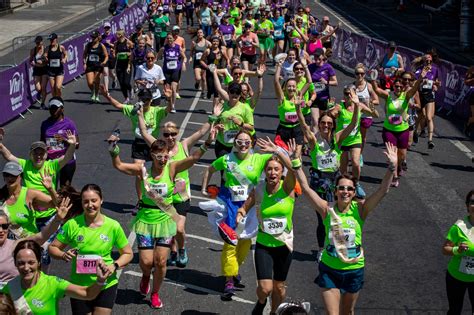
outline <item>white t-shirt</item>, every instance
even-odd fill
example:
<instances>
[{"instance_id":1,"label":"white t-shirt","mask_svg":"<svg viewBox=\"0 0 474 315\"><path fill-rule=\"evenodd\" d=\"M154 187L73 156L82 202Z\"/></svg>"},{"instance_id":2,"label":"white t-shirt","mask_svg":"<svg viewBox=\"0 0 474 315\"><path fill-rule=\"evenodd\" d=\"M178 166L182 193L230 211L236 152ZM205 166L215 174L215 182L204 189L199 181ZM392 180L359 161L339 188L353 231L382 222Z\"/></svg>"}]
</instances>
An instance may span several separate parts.
<instances>
[{"instance_id":1,"label":"white t-shirt","mask_svg":"<svg viewBox=\"0 0 474 315\"><path fill-rule=\"evenodd\" d=\"M288 80L290 78L294 78L295 76L295 74L293 70L294 65L296 62L295 60L293 63L289 63L286 59L282 66L282 69L281 74L283 78L284 81Z\"/></svg>"},{"instance_id":2,"label":"white t-shirt","mask_svg":"<svg viewBox=\"0 0 474 315\"><path fill-rule=\"evenodd\" d=\"M150 81L150 86L146 86L148 87L152 86L154 81L157 80L161 80L159 81L165 80L165 77L162 68L158 65L156 64L150 69L147 68L146 64L144 64L139 66L135 74L135 80L145 80ZM153 94L153 99L157 99L161 97L161 95L160 91L157 87Z\"/></svg>"}]
</instances>

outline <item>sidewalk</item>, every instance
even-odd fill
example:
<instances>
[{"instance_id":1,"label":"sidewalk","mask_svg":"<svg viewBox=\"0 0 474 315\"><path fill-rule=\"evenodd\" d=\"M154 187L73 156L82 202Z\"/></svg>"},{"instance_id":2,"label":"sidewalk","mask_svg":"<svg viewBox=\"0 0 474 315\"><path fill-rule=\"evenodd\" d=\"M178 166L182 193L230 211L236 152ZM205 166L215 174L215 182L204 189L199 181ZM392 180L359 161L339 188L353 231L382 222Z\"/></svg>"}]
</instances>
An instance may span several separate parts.
<instances>
[{"instance_id":1,"label":"sidewalk","mask_svg":"<svg viewBox=\"0 0 474 315\"><path fill-rule=\"evenodd\" d=\"M459 11L457 15L444 15L437 13L430 13L430 11L424 9L418 4L412 1L405 1L406 5L406 9L402 11L397 11L397 1L391 0L342 0L338 1L322 0L321 2L336 10L343 16L348 16L348 12L362 24L377 31L382 31L387 39L394 40L400 45L421 51L425 51L432 47L436 48L441 58L456 63L468 66L474 64L474 51L468 52L463 52L460 47L459 42ZM392 26L387 30L383 30L384 26L383 23L388 23ZM375 14L378 18L374 19Z\"/></svg>"},{"instance_id":2,"label":"sidewalk","mask_svg":"<svg viewBox=\"0 0 474 315\"><path fill-rule=\"evenodd\" d=\"M46 34L52 32L58 32L58 29L77 20L85 16L90 15L90 21L87 26L83 24L77 25L69 32L77 32L93 23L98 19L104 18L104 12L108 2L107 0L83 0L79 1L75 0L51 0L46 4L35 7L28 7L17 10L10 14L4 15L0 18L0 48L0 65L5 64L13 64L12 53L17 54L17 51L13 52L12 41L15 37L24 36L34 36L38 34ZM25 56L16 57L18 61L24 58ZM32 43L31 40L28 44Z\"/></svg>"}]
</instances>

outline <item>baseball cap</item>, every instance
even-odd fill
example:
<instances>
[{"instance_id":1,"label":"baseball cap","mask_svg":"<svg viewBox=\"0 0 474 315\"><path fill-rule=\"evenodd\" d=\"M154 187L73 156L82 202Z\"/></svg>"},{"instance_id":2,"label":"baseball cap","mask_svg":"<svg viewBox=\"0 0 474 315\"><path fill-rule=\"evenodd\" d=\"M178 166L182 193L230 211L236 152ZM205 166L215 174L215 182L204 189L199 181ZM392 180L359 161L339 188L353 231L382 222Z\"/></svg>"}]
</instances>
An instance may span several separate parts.
<instances>
[{"instance_id":1,"label":"baseball cap","mask_svg":"<svg viewBox=\"0 0 474 315\"><path fill-rule=\"evenodd\" d=\"M100 35L100 33L99 32L95 30L96 31L92 31L90 35L91 38L95 38L94 39L99 37Z\"/></svg>"},{"instance_id":2,"label":"baseball cap","mask_svg":"<svg viewBox=\"0 0 474 315\"><path fill-rule=\"evenodd\" d=\"M180 30L180 27L176 25L174 26L173 26L172 30L175 31L176 30Z\"/></svg>"},{"instance_id":3,"label":"baseball cap","mask_svg":"<svg viewBox=\"0 0 474 315\"><path fill-rule=\"evenodd\" d=\"M149 89L143 89L142 91L141 89L137 95L138 96L140 100L150 100L154 97Z\"/></svg>"},{"instance_id":4,"label":"baseball cap","mask_svg":"<svg viewBox=\"0 0 474 315\"><path fill-rule=\"evenodd\" d=\"M58 97L55 97L51 98L48 105L49 105L49 109L50 108L54 106L55 107L64 107L64 103L62 99Z\"/></svg>"},{"instance_id":5,"label":"baseball cap","mask_svg":"<svg viewBox=\"0 0 474 315\"><path fill-rule=\"evenodd\" d=\"M41 141L35 141L37 142L33 142L30 147L30 151L32 151L38 148L40 148L46 151L47 149L47 147L45 143Z\"/></svg>"},{"instance_id":6,"label":"baseball cap","mask_svg":"<svg viewBox=\"0 0 474 315\"><path fill-rule=\"evenodd\" d=\"M105 22L103 26L105 27L103 28L109 27L110 29L111 25L110 22Z\"/></svg>"},{"instance_id":7,"label":"baseball cap","mask_svg":"<svg viewBox=\"0 0 474 315\"><path fill-rule=\"evenodd\" d=\"M159 11L163 11L164 10L162 6L160 6L156 9Z\"/></svg>"},{"instance_id":8,"label":"baseball cap","mask_svg":"<svg viewBox=\"0 0 474 315\"><path fill-rule=\"evenodd\" d=\"M22 167L16 162L11 161L9 162L8 162L4 165L3 170L2 172L5 173L15 176L16 176L20 175L23 171Z\"/></svg>"},{"instance_id":9,"label":"baseball cap","mask_svg":"<svg viewBox=\"0 0 474 315\"><path fill-rule=\"evenodd\" d=\"M317 48L314 53L315 57L319 57L323 55L324 55L324 49L322 48Z\"/></svg>"},{"instance_id":10,"label":"baseball cap","mask_svg":"<svg viewBox=\"0 0 474 315\"><path fill-rule=\"evenodd\" d=\"M389 44L389 48L396 48L397 46L395 42L393 41L391 41L387 44Z\"/></svg>"},{"instance_id":11,"label":"baseball cap","mask_svg":"<svg viewBox=\"0 0 474 315\"><path fill-rule=\"evenodd\" d=\"M43 41L43 37L41 36L36 36L35 41L37 43Z\"/></svg>"},{"instance_id":12,"label":"baseball cap","mask_svg":"<svg viewBox=\"0 0 474 315\"><path fill-rule=\"evenodd\" d=\"M58 35L55 33L51 33L48 37L49 40L53 40L58 38Z\"/></svg>"},{"instance_id":13,"label":"baseball cap","mask_svg":"<svg viewBox=\"0 0 474 315\"><path fill-rule=\"evenodd\" d=\"M310 33L310 34L315 36L319 35L319 33L317 29L312 29Z\"/></svg>"}]
</instances>

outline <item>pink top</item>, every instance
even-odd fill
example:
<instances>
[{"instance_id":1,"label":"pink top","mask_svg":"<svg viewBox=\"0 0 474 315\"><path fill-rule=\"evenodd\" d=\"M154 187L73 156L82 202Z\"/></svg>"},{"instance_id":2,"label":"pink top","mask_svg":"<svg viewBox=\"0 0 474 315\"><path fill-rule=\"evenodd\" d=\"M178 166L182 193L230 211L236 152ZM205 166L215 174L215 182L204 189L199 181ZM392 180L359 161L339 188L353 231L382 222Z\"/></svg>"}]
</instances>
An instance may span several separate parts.
<instances>
[{"instance_id":1,"label":"pink top","mask_svg":"<svg viewBox=\"0 0 474 315\"><path fill-rule=\"evenodd\" d=\"M314 55L316 50L316 49L320 48L324 48L323 47L321 39L318 39L314 42L309 41L307 45L307 53L310 55Z\"/></svg>"},{"instance_id":2,"label":"pink top","mask_svg":"<svg viewBox=\"0 0 474 315\"><path fill-rule=\"evenodd\" d=\"M6 239L4 244L0 248L0 282L7 282L19 275L18 271L14 264L13 253L16 243L14 240Z\"/></svg>"},{"instance_id":3,"label":"pink top","mask_svg":"<svg viewBox=\"0 0 474 315\"><path fill-rule=\"evenodd\" d=\"M242 45L241 49L242 53L243 53L247 55L255 55L256 53L256 47L252 44L253 42L258 43L258 38L256 34L251 32L247 35L243 34L241 35Z\"/></svg>"}]
</instances>

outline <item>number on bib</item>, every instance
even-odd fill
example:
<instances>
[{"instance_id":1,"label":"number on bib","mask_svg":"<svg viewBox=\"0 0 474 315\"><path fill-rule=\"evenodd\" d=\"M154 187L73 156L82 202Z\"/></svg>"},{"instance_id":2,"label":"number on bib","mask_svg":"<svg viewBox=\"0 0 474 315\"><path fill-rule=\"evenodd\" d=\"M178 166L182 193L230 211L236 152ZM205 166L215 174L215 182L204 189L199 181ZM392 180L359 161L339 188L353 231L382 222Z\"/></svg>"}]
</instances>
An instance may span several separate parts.
<instances>
[{"instance_id":1,"label":"number on bib","mask_svg":"<svg viewBox=\"0 0 474 315\"><path fill-rule=\"evenodd\" d=\"M101 258L101 256L95 255L78 255L76 261L76 273L79 274L96 274L96 271L97 263Z\"/></svg>"},{"instance_id":2,"label":"number on bib","mask_svg":"<svg viewBox=\"0 0 474 315\"><path fill-rule=\"evenodd\" d=\"M286 217L282 217L280 218L272 218L264 219L262 223L263 223L262 229L265 233L273 235L278 235L283 233L287 225L287 219Z\"/></svg>"},{"instance_id":3,"label":"number on bib","mask_svg":"<svg viewBox=\"0 0 474 315\"><path fill-rule=\"evenodd\" d=\"M60 59L51 59L49 64L51 68L52 67L60 67Z\"/></svg>"},{"instance_id":4,"label":"number on bib","mask_svg":"<svg viewBox=\"0 0 474 315\"><path fill-rule=\"evenodd\" d=\"M460 272L465 274L474 275L474 257L466 256L462 256L460 264L459 269Z\"/></svg>"},{"instance_id":5,"label":"number on bib","mask_svg":"<svg viewBox=\"0 0 474 315\"><path fill-rule=\"evenodd\" d=\"M354 229L343 228L343 235L344 241L346 248L351 248L355 247L355 238L356 234ZM333 238L332 231L330 231L328 236L330 244L334 246L334 242Z\"/></svg>"},{"instance_id":6,"label":"number on bib","mask_svg":"<svg viewBox=\"0 0 474 315\"><path fill-rule=\"evenodd\" d=\"M173 61L168 61L167 64L167 68L172 70L177 69L178 65L178 62L175 60L171 60Z\"/></svg>"},{"instance_id":7,"label":"number on bib","mask_svg":"<svg viewBox=\"0 0 474 315\"><path fill-rule=\"evenodd\" d=\"M232 38L232 34L224 34L224 40L226 41L230 41Z\"/></svg>"},{"instance_id":8,"label":"number on bib","mask_svg":"<svg viewBox=\"0 0 474 315\"><path fill-rule=\"evenodd\" d=\"M150 189L157 193L158 194L163 197L166 197L168 193L168 187L166 183L150 183Z\"/></svg>"},{"instance_id":9,"label":"number on bib","mask_svg":"<svg viewBox=\"0 0 474 315\"><path fill-rule=\"evenodd\" d=\"M49 150L56 151L63 150L65 147L63 142L61 141L59 142L55 139L57 138L46 138L46 143Z\"/></svg>"},{"instance_id":10,"label":"number on bib","mask_svg":"<svg viewBox=\"0 0 474 315\"><path fill-rule=\"evenodd\" d=\"M286 112L285 115L285 121L287 122L294 123L298 121L298 117L296 112Z\"/></svg>"},{"instance_id":11,"label":"number on bib","mask_svg":"<svg viewBox=\"0 0 474 315\"><path fill-rule=\"evenodd\" d=\"M316 157L319 170L320 169L332 169L337 168L337 156L336 152L332 151L329 152L329 153L321 155L317 155Z\"/></svg>"},{"instance_id":12,"label":"number on bib","mask_svg":"<svg viewBox=\"0 0 474 315\"><path fill-rule=\"evenodd\" d=\"M426 89L431 90L433 87L433 80L431 80L425 79L423 83L422 89Z\"/></svg>"},{"instance_id":13,"label":"number on bib","mask_svg":"<svg viewBox=\"0 0 474 315\"><path fill-rule=\"evenodd\" d=\"M95 54L91 54L90 56L89 54L89 61L92 62L99 62L99 56Z\"/></svg>"},{"instance_id":14,"label":"number on bib","mask_svg":"<svg viewBox=\"0 0 474 315\"><path fill-rule=\"evenodd\" d=\"M177 10L182 10L182 5L180 4L179 3L176 7Z\"/></svg>"},{"instance_id":15,"label":"number on bib","mask_svg":"<svg viewBox=\"0 0 474 315\"><path fill-rule=\"evenodd\" d=\"M232 197L232 201L235 202L240 201L244 201L248 199L248 186L239 185L237 186L231 186L230 189Z\"/></svg>"},{"instance_id":16,"label":"number on bib","mask_svg":"<svg viewBox=\"0 0 474 315\"><path fill-rule=\"evenodd\" d=\"M282 31L280 30L275 30L274 32L274 36L279 37L282 35Z\"/></svg>"},{"instance_id":17,"label":"number on bib","mask_svg":"<svg viewBox=\"0 0 474 315\"><path fill-rule=\"evenodd\" d=\"M202 52L198 52L197 54L196 52L195 58L196 60L200 60L203 54Z\"/></svg>"},{"instance_id":18,"label":"number on bib","mask_svg":"<svg viewBox=\"0 0 474 315\"><path fill-rule=\"evenodd\" d=\"M317 93L319 93L325 90L326 89L326 85L320 82L316 82L318 83L314 83L315 91Z\"/></svg>"}]
</instances>

